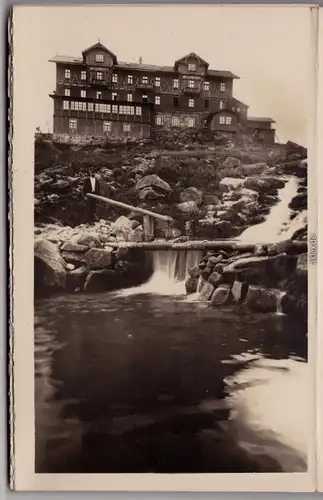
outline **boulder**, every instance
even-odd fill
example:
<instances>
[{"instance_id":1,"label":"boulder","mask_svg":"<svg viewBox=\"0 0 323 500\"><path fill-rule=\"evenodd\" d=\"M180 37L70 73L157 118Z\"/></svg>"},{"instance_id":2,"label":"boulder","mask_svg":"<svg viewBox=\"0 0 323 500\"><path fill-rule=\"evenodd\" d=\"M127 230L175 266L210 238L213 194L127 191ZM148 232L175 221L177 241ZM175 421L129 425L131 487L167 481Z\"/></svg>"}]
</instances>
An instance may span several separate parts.
<instances>
[{"instance_id":1,"label":"boulder","mask_svg":"<svg viewBox=\"0 0 323 500\"><path fill-rule=\"evenodd\" d=\"M140 201L150 201L162 199L165 196L162 194L157 192L151 187L146 187L148 188L141 189L138 194L138 197Z\"/></svg>"},{"instance_id":2,"label":"boulder","mask_svg":"<svg viewBox=\"0 0 323 500\"><path fill-rule=\"evenodd\" d=\"M221 253L220 255L216 256L210 256L207 262L207 267L213 268L216 264L220 263L223 259L223 257Z\"/></svg>"},{"instance_id":3,"label":"boulder","mask_svg":"<svg viewBox=\"0 0 323 500\"><path fill-rule=\"evenodd\" d=\"M303 253L299 255L297 259L297 269L299 270L303 270L307 271L308 267L308 255L307 253Z\"/></svg>"},{"instance_id":4,"label":"boulder","mask_svg":"<svg viewBox=\"0 0 323 500\"><path fill-rule=\"evenodd\" d=\"M78 268L67 273L67 290L71 292L73 292L77 290L83 290L83 288L85 280L87 273L86 266L82 266Z\"/></svg>"},{"instance_id":5,"label":"boulder","mask_svg":"<svg viewBox=\"0 0 323 500\"><path fill-rule=\"evenodd\" d=\"M214 286L210 283L206 281L204 282L203 283L200 292L200 300L207 301L209 301L214 291Z\"/></svg>"},{"instance_id":6,"label":"boulder","mask_svg":"<svg viewBox=\"0 0 323 500\"><path fill-rule=\"evenodd\" d=\"M227 168L235 168L240 166L241 162L238 158L228 156L223 162L221 166L222 169L222 167Z\"/></svg>"},{"instance_id":7,"label":"boulder","mask_svg":"<svg viewBox=\"0 0 323 500\"><path fill-rule=\"evenodd\" d=\"M262 245L258 244L256 245L255 246L254 251L254 255L257 256L265 256L267 254L266 250Z\"/></svg>"},{"instance_id":8,"label":"boulder","mask_svg":"<svg viewBox=\"0 0 323 500\"><path fill-rule=\"evenodd\" d=\"M245 303L251 310L259 312L276 312L277 309L278 291L264 288L259 286L250 285L246 296Z\"/></svg>"},{"instance_id":9,"label":"boulder","mask_svg":"<svg viewBox=\"0 0 323 500\"><path fill-rule=\"evenodd\" d=\"M238 303L242 301L245 297L244 298L245 293L244 292L248 285L244 282L236 280L235 280L232 285L231 290L231 294L234 302Z\"/></svg>"},{"instance_id":10,"label":"boulder","mask_svg":"<svg viewBox=\"0 0 323 500\"><path fill-rule=\"evenodd\" d=\"M268 246L268 253L269 255L273 255L283 253L292 253L295 247L294 242L290 239L288 240L284 240Z\"/></svg>"},{"instance_id":11,"label":"boulder","mask_svg":"<svg viewBox=\"0 0 323 500\"><path fill-rule=\"evenodd\" d=\"M188 272L189 276L193 278L198 278L200 274L200 271L199 267L195 267L188 270Z\"/></svg>"},{"instance_id":12,"label":"boulder","mask_svg":"<svg viewBox=\"0 0 323 500\"><path fill-rule=\"evenodd\" d=\"M77 266L81 266L81 265L86 263L85 253L78 252L62 251L62 254L61 252L62 257L66 263L70 263Z\"/></svg>"},{"instance_id":13,"label":"boulder","mask_svg":"<svg viewBox=\"0 0 323 500\"><path fill-rule=\"evenodd\" d=\"M83 245L89 248L100 248L103 246L102 245L97 234L85 233L80 234L75 242L79 245Z\"/></svg>"},{"instance_id":14,"label":"boulder","mask_svg":"<svg viewBox=\"0 0 323 500\"><path fill-rule=\"evenodd\" d=\"M282 280L291 276L295 272L297 265L297 256L292 255L288 255L285 253L277 255L275 259L269 261L267 266L268 272L271 278L275 278L278 281Z\"/></svg>"},{"instance_id":15,"label":"boulder","mask_svg":"<svg viewBox=\"0 0 323 500\"><path fill-rule=\"evenodd\" d=\"M36 294L39 288L39 290L43 289L64 290L66 286L66 265L58 248L55 244L47 240L39 239L34 243L34 271Z\"/></svg>"},{"instance_id":16,"label":"boulder","mask_svg":"<svg viewBox=\"0 0 323 500\"><path fill-rule=\"evenodd\" d=\"M214 288L217 288L223 281L223 276L220 274L216 272L213 272L208 278L208 282L214 286Z\"/></svg>"},{"instance_id":17,"label":"boulder","mask_svg":"<svg viewBox=\"0 0 323 500\"><path fill-rule=\"evenodd\" d=\"M197 205L201 205L203 202L203 192L200 190L194 187L188 187L188 188L181 192L180 195L180 200L181 202L185 202L194 201Z\"/></svg>"},{"instance_id":18,"label":"boulder","mask_svg":"<svg viewBox=\"0 0 323 500\"><path fill-rule=\"evenodd\" d=\"M128 232L128 236L127 241L134 242L143 242L144 240L144 231L142 226L140 225L139 225L129 233Z\"/></svg>"},{"instance_id":19,"label":"boulder","mask_svg":"<svg viewBox=\"0 0 323 500\"><path fill-rule=\"evenodd\" d=\"M109 269L103 269L99 270L94 270L90 271L86 278L84 285L84 292L101 292L113 290L117 289L122 287L123 282L121 273L117 271Z\"/></svg>"},{"instance_id":20,"label":"boulder","mask_svg":"<svg viewBox=\"0 0 323 500\"><path fill-rule=\"evenodd\" d=\"M215 206L218 205L219 201L219 197L217 195L211 194L208 194L204 195L204 201L205 205Z\"/></svg>"},{"instance_id":21,"label":"boulder","mask_svg":"<svg viewBox=\"0 0 323 500\"><path fill-rule=\"evenodd\" d=\"M199 210L197 205L195 201L186 201L188 202L184 202L177 204L177 210L181 213L187 215L191 215L198 214Z\"/></svg>"},{"instance_id":22,"label":"boulder","mask_svg":"<svg viewBox=\"0 0 323 500\"><path fill-rule=\"evenodd\" d=\"M196 293L198 284L198 277L193 277L191 276L186 280L185 284L186 294L191 294Z\"/></svg>"},{"instance_id":23,"label":"boulder","mask_svg":"<svg viewBox=\"0 0 323 500\"><path fill-rule=\"evenodd\" d=\"M230 299L230 285L226 284L221 284L221 285L217 287L211 297L211 305L214 306L221 306L226 304Z\"/></svg>"},{"instance_id":24,"label":"boulder","mask_svg":"<svg viewBox=\"0 0 323 500\"><path fill-rule=\"evenodd\" d=\"M124 216L120 216L111 226L110 233L113 235L118 235L121 233L130 233L132 230L132 223L133 221L128 218Z\"/></svg>"},{"instance_id":25,"label":"boulder","mask_svg":"<svg viewBox=\"0 0 323 500\"><path fill-rule=\"evenodd\" d=\"M248 189L262 193L273 190L281 189L285 186L285 182L279 178L273 177L265 177L250 177L245 180L243 186L244 188Z\"/></svg>"},{"instance_id":26,"label":"boulder","mask_svg":"<svg viewBox=\"0 0 323 500\"><path fill-rule=\"evenodd\" d=\"M88 246L86 245L81 245L68 241L64 243L63 243L61 247L60 248L61 252L85 252L88 250Z\"/></svg>"},{"instance_id":27,"label":"boulder","mask_svg":"<svg viewBox=\"0 0 323 500\"><path fill-rule=\"evenodd\" d=\"M165 181L155 174L151 174L144 177L137 182L136 187L137 191L147 188L156 188L162 191L167 193L171 191L171 188L169 184Z\"/></svg>"},{"instance_id":28,"label":"boulder","mask_svg":"<svg viewBox=\"0 0 323 500\"><path fill-rule=\"evenodd\" d=\"M109 267L111 265L113 248L111 247L106 247L103 249L95 248L89 249L85 256L86 258L86 264L88 269L101 269Z\"/></svg>"}]
</instances>

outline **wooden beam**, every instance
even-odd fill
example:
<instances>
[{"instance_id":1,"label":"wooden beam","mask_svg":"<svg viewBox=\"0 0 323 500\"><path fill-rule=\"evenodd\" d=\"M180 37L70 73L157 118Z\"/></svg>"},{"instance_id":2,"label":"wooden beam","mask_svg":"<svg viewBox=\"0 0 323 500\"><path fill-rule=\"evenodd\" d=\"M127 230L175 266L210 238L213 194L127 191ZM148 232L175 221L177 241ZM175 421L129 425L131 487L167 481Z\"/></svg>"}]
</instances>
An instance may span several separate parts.
<instances>
[{"instance_id":1,"label":"wooden beam","mask_svg":"<svg viewBox=\"0 0 323 500\"><path fill-rule=\"evenodd\" d=\"M169 222L173 222L173 219L171 217L156 213L152 212L148 210L137 207L130 205L105 197L97 195L90 193L89 192L86 196L106 203L111 205L114 206L121 208L130 212L141 213L139 214L147 215L154 218Z\"/></svg>"},{"instance_id":2,"label":"wooden beam","mask_svg":"<svg viewBox=\"0 0 323 500\"><path fill-rule=\"evenodd\" d=\"M191 250L211 250L215 249L230 250L238 250L242 252L253 252L256 244L248 244L240 242L236 240L228 240L206 241L195 240L178 243L164 240L160 241L155 241L151 242L109 242L108 245L114 248L122 247L129 248L136 248L144 250L180 250L184 251ZM307 242L298 241L294 241L295 248L301 253L307 251ZM266 247L269 245L265 244L262 246Z\"/></svg>"}]
</instances>

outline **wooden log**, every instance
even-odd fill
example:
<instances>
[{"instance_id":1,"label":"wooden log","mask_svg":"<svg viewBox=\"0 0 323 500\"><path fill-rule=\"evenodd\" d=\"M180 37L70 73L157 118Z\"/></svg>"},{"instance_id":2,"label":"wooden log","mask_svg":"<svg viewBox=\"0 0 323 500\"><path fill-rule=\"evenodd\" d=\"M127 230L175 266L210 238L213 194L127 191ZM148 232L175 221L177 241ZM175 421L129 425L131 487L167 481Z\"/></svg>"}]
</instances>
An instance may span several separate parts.
<instances>
[{"instance_id":1,"label":"wooden log","mask_svg":"<svg viewBox=\"0 0 323 500\"><path fill-rule=\"evenodd\" d=\"M145 242L150 242L154 240L154 220L151 216L145 215L144 214L143 220L143 224L144 236Z\"/></svg>"},{"instance_id":2,"label":"wooden log","mask_svg":"<svg viewBox=\"0 0 323 500\"><path fill-rule=\"evenodd\" d=\"M128 211L142 214L147 215L151 217L165 221L172 222L173 220L171 217L156 213L152 212L151 211L130 205L105 197L89 193L88 192L87 197L92 198L123 209Z\"/></svg>"},{"instance_id":3,"label":"wooden log","mask_svg":"<svg viewBox=\"0 0 323 500\"><path fill-rule=\"evenodd\" d=\"M181 250L185 251L190 250L212 250L216 249L223 250L238 250L242 252L253 252L256 245L243 243L236 240L227 240L207 241L193 240L185 242L175 243L172 241L163 240L157 241L156 240L152 242L109 242L109 246L116 248L120 247L120 246L128 248L136 248L146 250ZM301 253L307 251L307 242L298 241L294 241L295 247Z\"/></svg>"}]
</instances>

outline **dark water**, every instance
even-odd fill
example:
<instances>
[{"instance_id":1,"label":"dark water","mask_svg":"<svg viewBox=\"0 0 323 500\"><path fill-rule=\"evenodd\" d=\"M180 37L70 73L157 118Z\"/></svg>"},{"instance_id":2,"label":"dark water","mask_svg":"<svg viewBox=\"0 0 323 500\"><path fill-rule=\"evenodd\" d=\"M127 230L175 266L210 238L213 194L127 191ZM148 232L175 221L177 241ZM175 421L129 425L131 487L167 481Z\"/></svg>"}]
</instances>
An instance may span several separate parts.
<instances>
[{"instance_id":1,"label":"dark water","mask_svg":"<svg viewBox=\"0 0 323 500\"><path fill-rule=\"evenodd\" d=\"M226 379L249 370L246 354L255 353L263 360L290 360L295 357L300 358L295 364L306 365L306 332L285 316L271 315L247 315L236 309L215 310L200 303L187 301L182 296L128 295L107 293L91 295L71 295L38 300L35 304L36 434L36 472L87 473L132 472L269 472L304 468L296 453L283 439L260 433L250 425L247 429L248 438L256 452L241 444L239 433L245 424L232 414ZM285 454L287 458L284 465L278 456ZM239 362L234 355L244 355ZM275 406L275 391L271 406Z\"/></svg>"}]
</instances>

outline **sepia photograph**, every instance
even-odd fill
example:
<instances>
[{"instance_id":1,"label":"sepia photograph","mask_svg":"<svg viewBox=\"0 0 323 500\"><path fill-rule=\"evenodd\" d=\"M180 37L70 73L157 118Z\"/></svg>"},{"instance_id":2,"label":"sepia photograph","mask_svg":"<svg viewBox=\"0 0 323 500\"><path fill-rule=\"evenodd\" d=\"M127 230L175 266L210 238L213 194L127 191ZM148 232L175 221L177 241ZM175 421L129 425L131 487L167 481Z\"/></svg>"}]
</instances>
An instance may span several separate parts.
<instances>
[{"instance_id":1,"label":"sepia photograph","mask_svg":"<svg viewBox=\"0 0 323 500\"><path fill-rule=\"evenodd\" d=\"M32 272L33 334L34 474L198 474L307 473L311 433L309 339L315 332L309 328L308 297L308 169L317 167L308 163L308 126L313 74L312 20L310 8L155 6L132 6L29 7L18 11L22 36L32 24L31 39L17 42L17 55L29 69L28 81L36 100L29 119L33 140L32 185L33 253Z\"/></svg>"}]
</instances>

